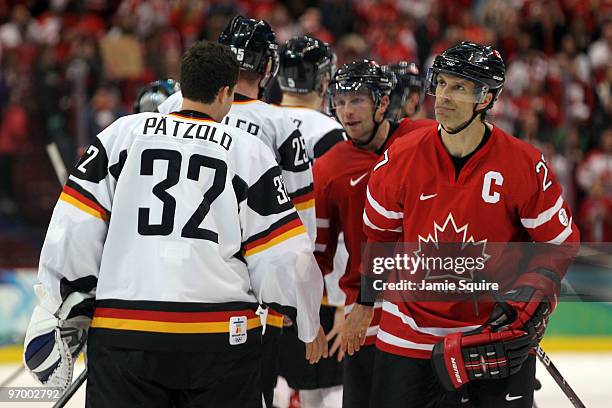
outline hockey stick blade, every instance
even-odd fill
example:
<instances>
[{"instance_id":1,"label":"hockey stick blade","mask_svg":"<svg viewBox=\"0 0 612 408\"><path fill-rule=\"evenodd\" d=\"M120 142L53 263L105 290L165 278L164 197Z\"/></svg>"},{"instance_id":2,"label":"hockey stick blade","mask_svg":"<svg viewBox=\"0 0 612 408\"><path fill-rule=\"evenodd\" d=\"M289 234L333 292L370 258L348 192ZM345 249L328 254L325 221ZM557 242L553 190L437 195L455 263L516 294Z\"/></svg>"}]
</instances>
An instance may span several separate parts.
<instances>
[{"instance_id":1,"label":"hockey stick blade","mask_svg":"<svg viewBox=\"0 0 612 408\"><path fill-rule=\"evenodd\" d=\"M87 378L87 368L85 368L77 378L66 390L59 399L53 406L53 408L63 408L72 397L86 380Z\"/></svg>"},{"instance_id":2,"label":"hockey stick blade","mask_svg":"<svg viewBox=\"0 0 612 408\"><path fill-rule=\"evenodd\" d=\"M554 364L550 358L545 352L539 344L536 349L536 353L539 359L570 401L574 407L579 408L587 408L571 387L566 381Z\"/></svg>"}]
</instances>

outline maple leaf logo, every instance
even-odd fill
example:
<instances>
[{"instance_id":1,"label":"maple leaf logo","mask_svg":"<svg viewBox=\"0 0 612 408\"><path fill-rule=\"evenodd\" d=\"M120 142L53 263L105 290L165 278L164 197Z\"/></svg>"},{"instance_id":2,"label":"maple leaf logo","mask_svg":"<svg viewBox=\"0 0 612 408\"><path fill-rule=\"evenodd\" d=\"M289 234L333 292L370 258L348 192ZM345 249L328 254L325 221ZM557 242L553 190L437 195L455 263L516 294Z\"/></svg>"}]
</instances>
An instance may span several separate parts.
<instances>
[{"instance_id":1,"label":"maple leaf logo","mask_svg":"<svg viewBox=\"0 0 612 408\"><path fill-rule=\"evenodd\" d=\"M451 278L459 280L474 280L474 271L477 267L457 267L459 258L468 259L482 258L484 264L491 256L486 253L487 239L477 240L469 233L469 225L458 226L450 211L442 226L434 221L434 231L425 237L418 235L419 243L419 249L413 252L416 257L423 257L422 269L425 273L424 280ZM449 271L448 265L454 265Z\"/></svg>"}]
</instances>

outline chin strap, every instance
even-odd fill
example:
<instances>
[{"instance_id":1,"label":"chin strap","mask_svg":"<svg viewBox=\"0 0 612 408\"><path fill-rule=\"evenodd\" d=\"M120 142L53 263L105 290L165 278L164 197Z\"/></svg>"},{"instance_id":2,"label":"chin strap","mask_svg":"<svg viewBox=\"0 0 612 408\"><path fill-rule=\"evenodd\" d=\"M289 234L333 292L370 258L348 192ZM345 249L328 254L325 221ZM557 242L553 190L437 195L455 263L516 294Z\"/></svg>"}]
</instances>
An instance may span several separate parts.
<instances>
[{"instance_id":1,"label":"chin strap","mask_svg":"<svg viewBox=\"0 0 612 408\"><path fill-rule=\"evenodd\" d=\"M470 119L459 126L453 129L448 129L441 124L439 125L443 128L446 133L451 134L456 134L460 132L470 125L477 116L484 111L476 111L476 108L477 104L473 104L473 113Z\"/></svg>"}]
</instances>

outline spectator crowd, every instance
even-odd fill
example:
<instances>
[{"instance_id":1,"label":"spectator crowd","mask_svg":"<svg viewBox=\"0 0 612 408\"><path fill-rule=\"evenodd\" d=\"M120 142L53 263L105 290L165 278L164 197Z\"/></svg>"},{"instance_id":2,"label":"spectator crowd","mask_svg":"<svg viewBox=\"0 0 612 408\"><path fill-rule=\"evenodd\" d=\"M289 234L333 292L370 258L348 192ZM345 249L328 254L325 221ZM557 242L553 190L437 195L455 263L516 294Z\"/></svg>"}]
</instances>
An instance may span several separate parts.
<instances>
[{"instance_id":1,"label":"spectator crowd","mask_svg":"<svg viewBox=\"0 0 612 408\"><path fill-rule=\"evenodd\" d=\"M73 164L80 150L102 129L118 117L131 112L133 99L142 85L159 78L177 78L182 50L198 39L216 39L227 22L236 14L265 19L273 26L280 44L297 35L308 34L332 44L340 64L359 58L372 58L383 64L406 60L416 62L424 71L438 52L464 39L493 45L499 50L507 65L506 86L492 113L494 122L510 133L539 146L552 165L578 216L584 241L612 241L612 0L258 0L0 0L0 213L44 230L50 213L28 208L28 202L41 195L41 188L27 189L34 181L56 183L50 189L52 203L59 189L44 147L54 141L68 167ZM433 117L432 98L426 98L422 116Z\"/></svg>"}]
</instances>

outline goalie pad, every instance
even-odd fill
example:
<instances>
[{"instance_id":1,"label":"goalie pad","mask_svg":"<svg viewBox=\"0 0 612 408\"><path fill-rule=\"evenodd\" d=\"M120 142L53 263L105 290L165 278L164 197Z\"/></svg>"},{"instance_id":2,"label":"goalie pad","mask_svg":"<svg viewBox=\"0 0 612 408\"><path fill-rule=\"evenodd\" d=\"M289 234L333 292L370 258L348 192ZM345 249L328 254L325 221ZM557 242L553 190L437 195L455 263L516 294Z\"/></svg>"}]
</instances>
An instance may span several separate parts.
<instances>
[{"instance_id":1,"label":"goalie pad","mask_svg":"<svg viewBox=\"0 0 612 408\"><path fill-rule=\"evenodd\" d=\"M35 289L40 305L35 306L26 334L24 345L24 365L37 381L43 385L53 387L58 387L64 391L72 382L74 362L84 347L87 339L87 332L91 319L85 315L74 315L74 310L79 310L80 306L92 300L81 293L77 292L70 294L55 313L51 313L45 306L52 305L41 285L36 285Z\"/></svg>"}]
</instances>

